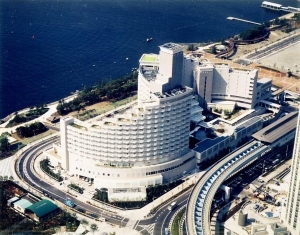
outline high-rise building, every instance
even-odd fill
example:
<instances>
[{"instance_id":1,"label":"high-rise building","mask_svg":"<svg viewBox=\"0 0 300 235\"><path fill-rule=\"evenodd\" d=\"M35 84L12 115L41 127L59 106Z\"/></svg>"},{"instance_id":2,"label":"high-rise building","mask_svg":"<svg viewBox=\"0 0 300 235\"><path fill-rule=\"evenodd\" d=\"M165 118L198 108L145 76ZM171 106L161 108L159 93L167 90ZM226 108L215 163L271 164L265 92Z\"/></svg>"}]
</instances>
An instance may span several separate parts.
<instances>
[{"instance_id":1,"label":"high-rise building","mask_svg":"<svg viewBox=\"0 0 300 235\"><path fill-rule=\"evenodd\" d=\"M300 169L299 171L300 163L300 117L298 114L297 128L296 132L294 145L292 162L291 169L291 176L288 194L288 198L285 210L286 210L285 216L283 215L285 222L292 234L293 235L299 235L300 233L300 212L299 208L300 204Z\"/></svg>"},{"instance_id":2,"label":"high-rise building","mask_svg":"<svg viewBox=\"0 0 300 235\"><path fill-rule=\"evenodd\" d=\"M230 109L229 107L234 105L248 109L252 109L256 106L263 100L269 98L271 91L272 81L266 78L258 80L258 70L254 69L250 70L246 68L233 68L228 65L230 64L222 63L217 63L203 62L199 58L188 55L184 57L183 76L183 84L190 87L193 87L198 101L199 101L201 107L206 109L215 108Z\"/></svg>"},{"instance_id":3,"label":"high-rise building","mask_svg":"<svg viewBox=\"0 0 300 235\"><path fill-rule=\"evenodd\" d=\"M181 46L173 43L168 43L160 46L160 55L150 54L144 54L140 60L138 80L138 101L131 104L121 110L113 110L112 114L103 116L94 121L84 122L68 117L61 119L61 142L55 147L57 154L49 153L52 162L57 160L63 169L78 177L85 177L92 179L96 188L128 189L133 190L168 182L182 177L183 173L196 168L196 163L194 153L189 147L190 120L195 114L192 88L182 86L182 73L183 55ZM202 108L197 110L201 112Z\"/></svg>"}]
</instances>

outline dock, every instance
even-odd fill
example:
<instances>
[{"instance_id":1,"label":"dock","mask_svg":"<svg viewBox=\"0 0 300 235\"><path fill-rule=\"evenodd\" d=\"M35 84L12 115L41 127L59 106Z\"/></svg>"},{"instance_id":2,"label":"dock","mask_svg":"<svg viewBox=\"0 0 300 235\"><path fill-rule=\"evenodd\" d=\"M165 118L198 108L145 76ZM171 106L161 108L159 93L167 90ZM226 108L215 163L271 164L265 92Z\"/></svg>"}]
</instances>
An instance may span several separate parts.
<instances>
[{"instance_id":1,"label":"dock","mask_svg":"<svg viewBox=\"0 0 300 235\"><path fill-rule=\"evenodd\" d=\"M253 24L257 25L261 25L261 23L259 23L255 22L242 19L233 17L227 17L227 20L235 20L244 22Z\"/></svg>"}]
</instances>

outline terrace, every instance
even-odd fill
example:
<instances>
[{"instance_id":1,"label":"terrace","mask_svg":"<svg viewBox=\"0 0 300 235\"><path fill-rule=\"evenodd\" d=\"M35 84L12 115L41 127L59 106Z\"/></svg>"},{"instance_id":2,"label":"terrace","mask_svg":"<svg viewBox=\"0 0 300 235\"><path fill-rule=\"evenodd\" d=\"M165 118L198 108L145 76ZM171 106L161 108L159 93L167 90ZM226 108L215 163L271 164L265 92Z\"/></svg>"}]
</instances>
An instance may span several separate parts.
<instances>
[{"instance_id":1,"label":"terrace","mask_svg":"<svg viewBox=\"0 0 300 235\"><path fill-rule=\"evenodd\" d=\"M155 81L156 79L156 78L158 71L157 67L149 66L143 65L145 66L141 66L141 73L142 73L144 78L148 81L150 82L151 81Z\"/></svg>"},{"instance_id":2,"label":"terrace","mask_svg":"<svg viewBox=\"0 0 300 235\"><path fill-rule=\"evenodd\" d=\"M185 94L183 93L187 92L191 90L185 87L179 87L174 89L173 89L169 91L161 93L160 92L152 93L159 98L164 98L173 97L175 96Z\"/></svg>"},{"instance_id":3,"label":"terrace","mask_svg":"<svg viewBox=\"0 0 300 235\"><path fill-rule=\"evenodd\" d=\"M74 123L70 124L71 126L82 130L87 131L87 128L78 124Z\"/></svg>"}]
</instances>

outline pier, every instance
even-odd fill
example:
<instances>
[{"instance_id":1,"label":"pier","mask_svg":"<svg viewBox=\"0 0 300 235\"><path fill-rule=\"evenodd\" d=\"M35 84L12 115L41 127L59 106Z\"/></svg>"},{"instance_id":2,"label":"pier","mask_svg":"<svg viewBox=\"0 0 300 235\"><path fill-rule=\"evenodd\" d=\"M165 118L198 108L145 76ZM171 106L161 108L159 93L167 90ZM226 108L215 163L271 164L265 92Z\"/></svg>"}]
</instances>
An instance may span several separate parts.
<instances>
[{"instance_id":1,"label":"pier","mask_svg":"<svg viewBox=\"0 0 300 235\"><path fill-rule=\"evenodd\" d=\"M259 23L255 22L242 19L233 17L227 17L227 20L235 20L244 22L253 24L257 25L261 25L261 23Z\"/></svg>"}]
</instances>

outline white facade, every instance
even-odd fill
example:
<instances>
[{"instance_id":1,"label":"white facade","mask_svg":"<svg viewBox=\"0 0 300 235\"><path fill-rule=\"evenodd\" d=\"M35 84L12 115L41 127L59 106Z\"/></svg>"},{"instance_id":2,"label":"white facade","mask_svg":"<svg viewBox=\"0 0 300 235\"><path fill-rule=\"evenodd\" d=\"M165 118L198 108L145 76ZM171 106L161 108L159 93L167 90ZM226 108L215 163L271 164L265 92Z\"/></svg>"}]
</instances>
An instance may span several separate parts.
<instances>
[{"instance_id":1,"label":"white facade","mask_svg":"<svg viewBox=\"0 0 300 235\"><path fill-rule=\"evenodd\" d=\"M226 101L226 106L230 102L235 105L249 109L253 109L258 104L260 100L264 99L270 96L271 92L271 80L267 79L258 80L258 70L251 70L236 68L232 68L228 65L218 63L214 64L210 63L202 63L197 59L191 59L190 57L186 57L184 61L183 72L183 84L192 84L197 95L201 107L206 108L215 108L219 105L223 105L221 101ZM190 69L193 69L193 74L190 73ZM191 82L193 78L194 82Z\"/></svg>"},{"instance_id":2,"label":"white facade","mask_svg":"<svg viewBox=\"0 0 300 235\"><path fill-rule=\"evenodd\" d=\"M191 115L195 116L197 112L192 106L192 88L180 86L182 79L182 72L178 76L177 65L182 68L183 56L181 46L171 43L160 46L163 56L150 54L141 56L138 81L138 103L116 114L112 113L110 117L106 116L90 123L77 120L69 117L61 119L61 147L55 146L56 153L47 155L55 161L59 161L59 157L54 158L55 154L61 154L61 167L77 176L82 176L94 179L95 188L126 188L145 187L160 184L180 178L185 171L193 170L196 166L194 152L189 150L189 134ZM201 113L202 109L197 110Z\"/></svg>"},{"instance_id":3,"label":"white facade","mask_svg":"<svg viewBox=\"0 0 300 235\"><path fill-rule=\"evenodd\" d=\"M294 145L292 162L291 167L291 178L290 182L289 189L288 199L286 207L286 211L284 219L287 226L292 235L296 235L300 234L300 215L299 211L300 201L300 172L299 168L300 164L300 140L299 136L300 132L300 119L298 115L297 127Z\"/></svg>"}]
</instances>

